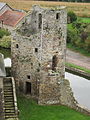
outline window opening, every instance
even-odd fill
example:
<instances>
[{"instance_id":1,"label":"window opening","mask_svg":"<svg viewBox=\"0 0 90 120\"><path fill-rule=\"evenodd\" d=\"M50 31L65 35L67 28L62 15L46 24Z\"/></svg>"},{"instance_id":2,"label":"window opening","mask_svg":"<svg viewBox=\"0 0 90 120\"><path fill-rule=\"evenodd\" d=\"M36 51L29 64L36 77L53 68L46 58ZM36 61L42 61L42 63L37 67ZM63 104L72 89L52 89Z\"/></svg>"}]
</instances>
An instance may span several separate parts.
<instances>
[{"instance_id":1,"label":"window opening","mask_svg":"<svg viewBox=\"0 0 90 120\"><path fill-rule=\"evenodd\" d=\"M30 79L30 75L27 75L27 78Z\"/></svg>"},{"instance_id":2,"label":"window opening","mask_svg":"<svg viewBox=\"0 0 90 120\"><path fill-rule=\"evenodd\" d=\"M57 63L57 58L55 54L52 59L52 70L55 71L56 71Z\"/></svg>"},{"instance_id":3,"label":"window opening","mask_svg":"<svg viewBox=\"0 0 90 120\"><path fill-rule=\"evenodd\" d=\"M59 19L60 15L59 13L56 13L56 19Z\"/></svg>"},{"instance_id":4,"label":"window opening","mask_svg":"<svg viewBox=\"0 0 90 120\"><path fill-rule=\"evenodd\" d=\"M16 48L19 48L19 46L20 45L16 44Z\"/></svg>"},{"instance_id":5,"label":"window opening","mask_svg":"<svg viewBox=\"0 0 90 120\"><path fill-rule=\"evenodd\" d=\"M42 16L41 12L38 16L38 28L41 29L42 25Z\"/></svg>"},{"instance_id":6,"label":"window opening","mask_svg":"<svg viewBox=\"0 0 90 120\"><path fill-rule=\"evenodd\" d=\"M38 48L35 48L35 52L38 52Z\"/></svg>"}]
</instances>

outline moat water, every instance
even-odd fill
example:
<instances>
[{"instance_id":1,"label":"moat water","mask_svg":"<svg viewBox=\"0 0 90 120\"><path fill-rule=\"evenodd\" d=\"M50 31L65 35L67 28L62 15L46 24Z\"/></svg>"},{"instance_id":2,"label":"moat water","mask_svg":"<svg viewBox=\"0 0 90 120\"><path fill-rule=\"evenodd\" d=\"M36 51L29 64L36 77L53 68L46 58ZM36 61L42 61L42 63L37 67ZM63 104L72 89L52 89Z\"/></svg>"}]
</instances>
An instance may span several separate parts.
<instances>
[{"instance_id":1,"label":"moat water","mask_svg":"<svg viewBox=\"0 0 90 120\"><path fill-rule=\"evenodd\" d=\"M80 105L84 106L90 110L90 81L88 79L81 77L77 75L72 74L67 72L65 72L65 78L69 80L70 81L70 85L74 94L75 98L78 102ZM4 62L6 67L11 67L11 60L10 56L11 58L10 51L11 50L1 49L0 48L0 52L3 54L4 54L5 57Z\"/></svg>"},{"instance_id":2,"label":"moat water","mask_svg":"<svg viewBox=\"0 0 90 120\"><path fill-rule=\"evenodd\" d=\"M72 74L67 72L65 72L65 78L69 80L70 81L70 85L74 94L75 98L78 102L80 105L84 106L90 110L90 81L85 78L81 77L77 75Z\"/></svg>"}]
</instances>

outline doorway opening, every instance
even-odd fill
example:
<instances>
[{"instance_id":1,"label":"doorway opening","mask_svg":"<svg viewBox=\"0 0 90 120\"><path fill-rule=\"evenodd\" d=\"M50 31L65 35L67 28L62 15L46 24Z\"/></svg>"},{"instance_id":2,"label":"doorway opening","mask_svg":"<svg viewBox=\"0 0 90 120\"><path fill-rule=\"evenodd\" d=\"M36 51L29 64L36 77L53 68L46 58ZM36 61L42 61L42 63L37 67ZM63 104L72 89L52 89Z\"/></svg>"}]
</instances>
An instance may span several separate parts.
<instances>
[{"instance_id":1,"label":"doorway opening","mask_svg":"<svg viewBox=\"0 0 90 120\"><path fill-rule=\"evenodd\" d=\"M30 82L26 82L26 94L31 94L31 83Z\"/></svg>"}]
</instances>

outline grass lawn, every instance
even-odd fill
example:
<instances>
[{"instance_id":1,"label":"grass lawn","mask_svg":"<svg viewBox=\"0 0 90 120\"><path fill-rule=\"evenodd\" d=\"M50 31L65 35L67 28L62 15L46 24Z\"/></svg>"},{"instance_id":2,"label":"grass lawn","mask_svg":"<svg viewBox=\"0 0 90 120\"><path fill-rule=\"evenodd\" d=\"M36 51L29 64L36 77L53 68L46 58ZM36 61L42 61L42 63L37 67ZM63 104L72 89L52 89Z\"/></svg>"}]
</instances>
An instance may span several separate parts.
<instances>
[{"instance_id":1,"label":"grass lawn","mask_svg":"<svg viewBox=\"0 0 90 120\"><path fill-rule=\"evenodd\" d=\"M38 105L33 101L25 98L21 96L21 98L19 95L18 100L18 105L20 112L20 120L90 120L90 116L87 116L73 110L67 107L63 106L56 106L58 105L52 106L42 106Z\"/></svg>"}]
</instances>

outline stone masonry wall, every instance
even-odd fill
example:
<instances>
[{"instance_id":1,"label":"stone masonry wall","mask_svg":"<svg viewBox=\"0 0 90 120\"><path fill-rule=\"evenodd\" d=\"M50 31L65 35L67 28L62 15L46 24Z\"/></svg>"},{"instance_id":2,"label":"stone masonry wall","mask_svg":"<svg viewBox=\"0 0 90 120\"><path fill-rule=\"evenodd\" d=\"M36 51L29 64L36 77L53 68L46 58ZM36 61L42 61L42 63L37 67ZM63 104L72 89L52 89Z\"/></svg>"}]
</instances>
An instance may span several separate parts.
<instances>
[{"instance_id":1,"label":"stone masonry wall","mask_svg":"<svg viewBox=\"0 0 90 120\"><path fill-rule=\"evenodd\" d=\"M67 15L66 8L64 7L60 7L47 9L41 8L38 6L33 6L32 12L26 17L25 23L22 24L22 26L12 33L13 39L11 47L12 55L12 74L15 78L17 87L19 91L25 93L29 90L31 96L36 98L39 104L61 104L66 105L72 108L77 109L80 111L82 109L79 109L78 104L73 95L72 91L70 87L69 81L64 79L65 69L65 63L66 45L67 25ZM29 84L29 89L28 87Z\"/></svg>"},{"instance_id":2,"label":"stone masonry wall","mask_svg":"<svg viewBox=\"0 0 90 120\"><path fill-rule=\"evenodd\" d=\"M31 14L26 17L26 22L22 25L20 29L18 29L15 33L15 31L11 34L13 35L12 48L12 66L13 76L15 77L17 86L19 86L20 89L19 90L24 92L25 94L26 90L26 82L30 82L32 85L31 92L32 96L34 95L39 98L38 99L39 101L38 102L42 104L45 103L49 103L49 101L52 101L53 104L59 101L60 95L60 87L58 84L59 81L64 78L65 68L64 64L65 62L66 38L66 21L67 23L66 10L63 8L53 8L49 10L41 8L37 6L34 6ZM57 58L57 64L55 68L56 70L53 74L52 71L52 62L53 56L56 56ZM40 15L42 20L41 22L41 26L39 29L39 15ZM50 91L52 94L52 90L54 95L51 96ZM58 14L58 18L56 18L57 12ZM29 74L30 78L30 79L27 78ZM35 52L35 49L37 49L37 52ZM46 89L46 90L44 89L45 87ZM40 102L43 101L42 103Z\"/></svg>"}]
</instances>

